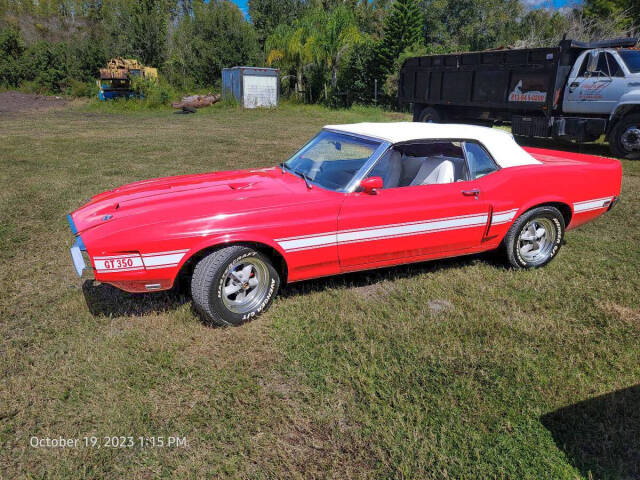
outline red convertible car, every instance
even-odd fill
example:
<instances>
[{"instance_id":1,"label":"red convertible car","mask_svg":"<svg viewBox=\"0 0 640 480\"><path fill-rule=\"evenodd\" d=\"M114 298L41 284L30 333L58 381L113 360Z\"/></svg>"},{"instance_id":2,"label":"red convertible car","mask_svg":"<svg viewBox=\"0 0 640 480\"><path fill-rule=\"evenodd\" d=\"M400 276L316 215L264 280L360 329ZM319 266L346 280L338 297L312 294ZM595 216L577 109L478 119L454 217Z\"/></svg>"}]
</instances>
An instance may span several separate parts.
<instances>
[{"instance_id":1,"label":"red convertible car","mask_svg":"<svg viewBox=\"0 0 640 480\"><path fill-rule=\"evenodd\" d=\"M475 126L417 123L362 123L327 126L287 161L276 167L170 177L136 182L101 193L67 217L76 240L71 252L77 274L92 270L95 279L133 293L169 289L179 277L190 279L194 305L207 322L223 325L238 325L266 310L281 284L347 272L468 254L502 248L510 265L517 268L539 267L551 261L562 244L565 230L582 225L614 207L621 189L621 164L615 160L573 153L520 147L506 131Z\"/></svg>"}]
</instances>

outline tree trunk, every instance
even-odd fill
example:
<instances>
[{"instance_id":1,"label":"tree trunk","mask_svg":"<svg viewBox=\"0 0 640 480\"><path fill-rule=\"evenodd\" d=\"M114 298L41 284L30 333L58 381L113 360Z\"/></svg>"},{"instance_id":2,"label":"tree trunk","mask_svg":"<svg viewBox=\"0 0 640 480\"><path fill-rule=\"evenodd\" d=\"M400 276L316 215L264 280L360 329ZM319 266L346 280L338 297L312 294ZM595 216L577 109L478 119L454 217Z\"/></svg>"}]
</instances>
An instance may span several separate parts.
<instances>
[{"instance_id":1,"label":"tree trunk","mask_svg":"<svg viewBox=\"0 0 640 480\"><path fill-rule=\"evenodd\" d=\"M303 85L303 76L302 69L303 68L299 67L296 72L297 77L296 86L298 99L302 99Z\"/></svg>"}]
</instances>

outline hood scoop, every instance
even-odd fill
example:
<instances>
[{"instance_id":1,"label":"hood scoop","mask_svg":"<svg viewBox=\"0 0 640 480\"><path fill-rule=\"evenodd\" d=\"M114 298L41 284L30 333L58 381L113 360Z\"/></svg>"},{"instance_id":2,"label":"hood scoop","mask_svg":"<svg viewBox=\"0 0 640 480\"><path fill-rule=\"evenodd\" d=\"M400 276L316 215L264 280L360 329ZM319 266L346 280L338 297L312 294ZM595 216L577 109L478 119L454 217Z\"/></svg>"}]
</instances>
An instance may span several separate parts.
<instances>
[{"instance_id":1,"label":"hood scoop","mask_svg":"<svg viewBox=\"0 0 640 480\"><path fill-rule=\"evenodd\" d=\"M239 183L231 183L227 185L233 190L240 190L249 189L257 182L243 182Z\"/></svg>"}]
</instances>

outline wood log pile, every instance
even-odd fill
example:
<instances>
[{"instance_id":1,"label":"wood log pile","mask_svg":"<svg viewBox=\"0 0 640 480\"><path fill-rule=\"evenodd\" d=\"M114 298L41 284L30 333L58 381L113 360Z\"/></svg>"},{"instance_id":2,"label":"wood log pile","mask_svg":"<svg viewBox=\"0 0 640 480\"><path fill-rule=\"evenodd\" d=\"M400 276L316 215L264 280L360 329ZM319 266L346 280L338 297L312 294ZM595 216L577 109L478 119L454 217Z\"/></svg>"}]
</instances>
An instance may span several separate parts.
<instances>
[{"instance_id":1,"label":"wood log pile","mask_svg":"<svg viewBox=\"0 0 640 480\"><path fill-rule=\"evenodd\" d=\"M221 98L221 94L212 94L210 93L206 95L195 95L183 97L181 101L172 103L172 106L177 109L194 108L200 108L209 106L218 102Z\"/></svg>"}]
</instances>

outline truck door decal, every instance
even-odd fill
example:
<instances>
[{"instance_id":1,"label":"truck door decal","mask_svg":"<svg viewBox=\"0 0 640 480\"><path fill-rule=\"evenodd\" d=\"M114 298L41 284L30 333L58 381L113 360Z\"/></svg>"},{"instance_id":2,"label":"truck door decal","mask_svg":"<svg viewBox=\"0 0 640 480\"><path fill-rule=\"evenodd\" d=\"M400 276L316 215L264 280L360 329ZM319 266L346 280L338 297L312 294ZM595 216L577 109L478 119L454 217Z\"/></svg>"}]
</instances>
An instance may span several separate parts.
<instances>
[{"instance_id":1,"label":"truck door decal","mask_svg":"<svg viewBox=\"0 0 640 480\"><path fill-rule=\"evenodd\" d=\"M594 83L589 82L585 82L579 87L578 98L580 100L598 100L602 98L602 91L611 83L608 79L601 80L597 79Z\"/></svg>"}]
</instances>

